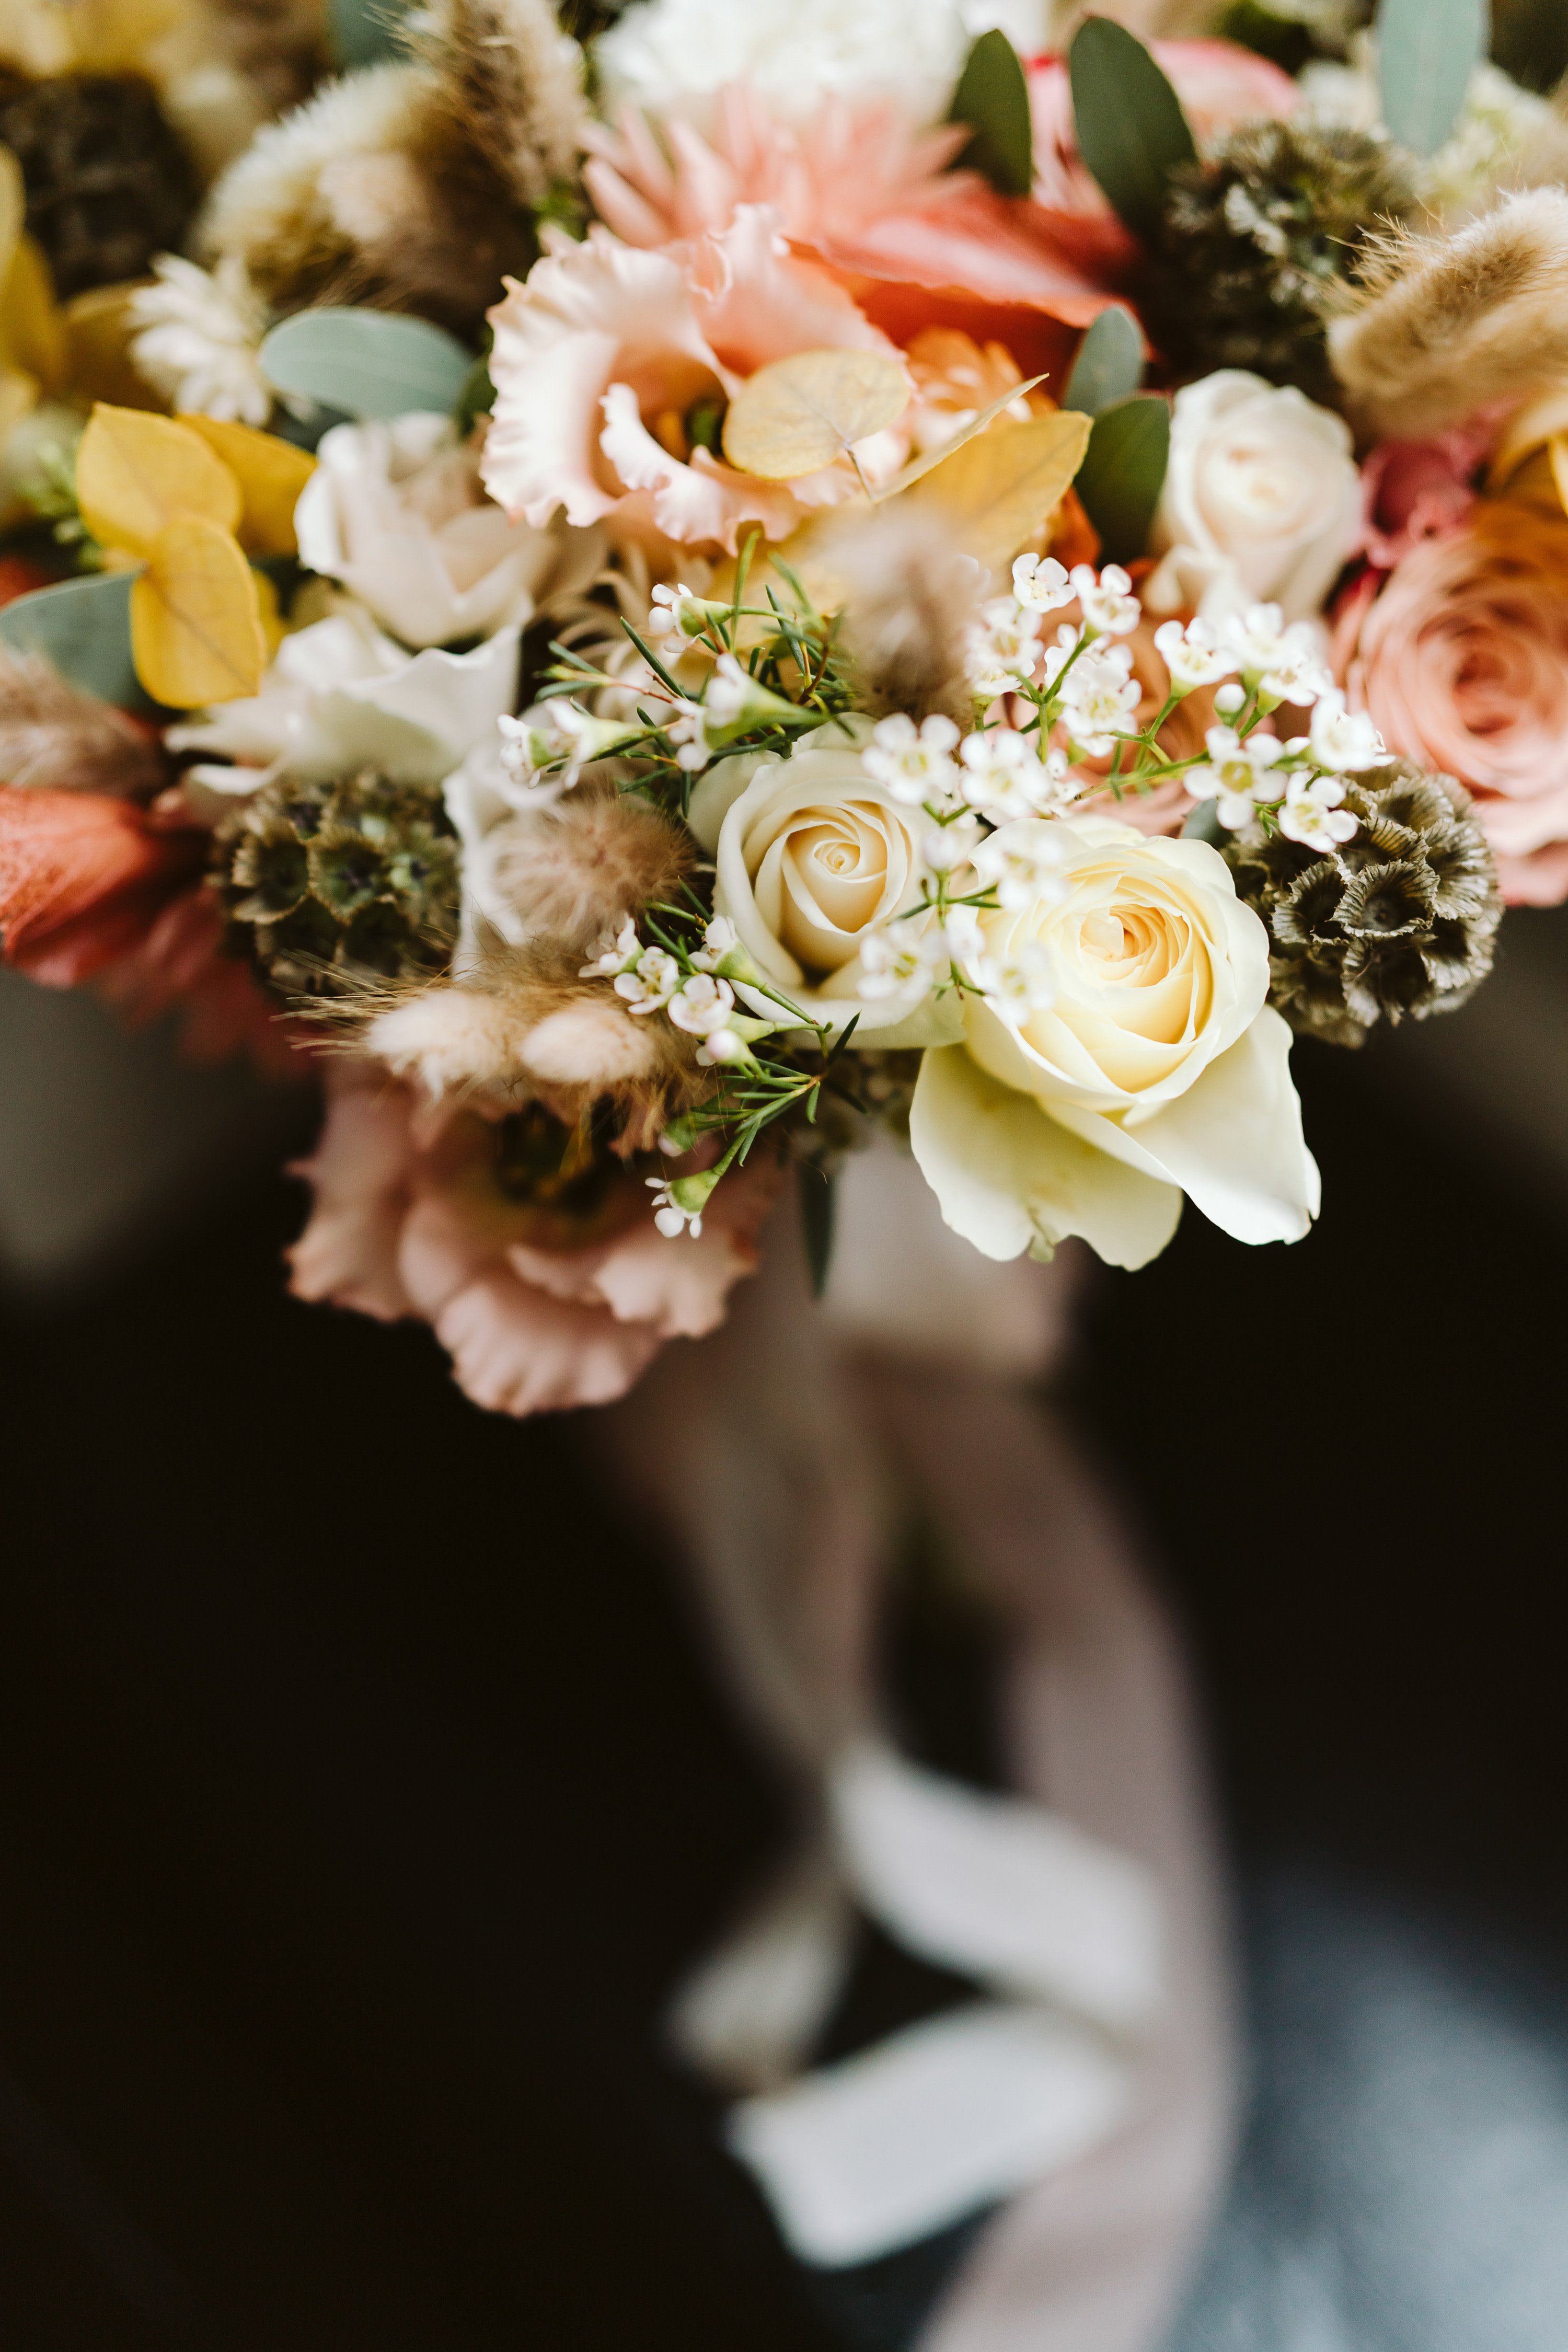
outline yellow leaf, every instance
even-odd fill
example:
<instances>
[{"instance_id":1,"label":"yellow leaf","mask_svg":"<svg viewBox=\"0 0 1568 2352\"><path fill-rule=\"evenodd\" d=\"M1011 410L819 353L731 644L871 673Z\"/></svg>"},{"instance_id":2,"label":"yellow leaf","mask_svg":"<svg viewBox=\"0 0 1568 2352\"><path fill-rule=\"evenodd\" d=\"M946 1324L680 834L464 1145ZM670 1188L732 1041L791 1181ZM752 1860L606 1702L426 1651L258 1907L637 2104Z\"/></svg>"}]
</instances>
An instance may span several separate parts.
<instances>
[{"instance_id":1,"label":"yellow leaf","mask_svg":"<svg viewBox=\"0 0 1568 2352\"><path fill-rule=\"evenodd\" d=\"M176 516L159 531L152 545L146 570L133 583L131 593L132 649L137 675L147 693L166 705L187 709L256 693L267 662L256 577L234 537L209 519L192 514Z\"/></svg>"},{"instance_id":2,"label":"yellow leaf","mask_svg":"<svg viewBox=\"0 0 1568 2352\"><path fill-rule=\"evenodd\" d=\"M50 394L65 390L68 375L68 346L64 320L55 298L52 276L47 257L32 237L24 234L16 242L0 292L0 362L33 375Z\"/></svg>"},{"instance_id":3,"label":"yellow leaf","mask_svg":"<svg viewBox=\"0 0 1568 2352\"><path fill-rule=\"evenodd\" d=\"M1537 395L1520 407L1503 428L1489 468L1488 488L1495 491L1506 484L1533 453L1542 449L1552 436L1568 430L1568 390L1561 387Z\"/></svg>"},{"instance_id":4,"label":"yellow leaf","mask_svg":"<svg viewBox=\"0 0 1568 2352\"><path fill-rule=\"evenodd\" d=\"M282 614L276 585L268 575L253 568L252 576L257 593L258 617L262 630L267 657L270 663L289 632Z\"/></svg>"},{"instance_id":5,"label":"yellow leaf","mask_svg":"<svg viewBox=\"0 0 1568 2352\"><path fill-rule=\"evenodd\" d=\"M74 396L83 404L103 402L126 409L166 412L168 404L136 371L128 348L136 327L130 310L131 298L150 279L93 289L73 298L64 308L63 318L68 341L69 382Z\"/></svg>"},{"instance_id":6,"label":"yellow leaf","mask_svg":"<svg viewBox=\"0 0 1568 2352\"><path fill-rule=\"evenodd\" d=\"M293 514L300 495L316 467L315 457L279 437L241 424L184 414L178 420L201 436L238 480L244 502L238 534L242 545L253 555L279 556L298 552Z\"/></svg>"},{"instance_id":7,"label":"yellow leaf","mask_svg":"<svg viewBox=\"0 0 1568 2352\"><path fill-rule=\"evenodd\" d=\"M726 411L722 432L723 456L738 469L769 480L788 480L816 471L844 455L852 445L893 424L908 404L910 386L902 362L890 353L861 350L826 350L797 353L763 367L743 385Z\"/></svg>"},{"instance_id":8,"label":"yellow leaf","mask_svg":"<svg viewBox=\"0 0 1568 2352\"><path fill-rule=\"evenodd\" d=\"M1047 379L1041 374L1012 386L976 415L946 443L910 461L893 479L873 494L878 503L898 495L937 468L985 430L1018 400L1032 392Z\"/></svg>"},{"instance_id":9,"label":"yellow leaf","mask_svg":"<svg viewBox=\"0 0 1568 2352\"><path fill-rule=\"evenodd\" d=\"M976 558L996 582L1006 583L1012 562L1042 528L1077 475L1088 446L1092 420L1071 410L1023 421L999 420L980 436L969 441L903 495L901 499L939 509L948 520L955 546Z\"/></svg>"},{"instance_id":10,"label":"yellow leaf","mask_svg":"<svg viewBox=\"0 0 1568 2352\"><path fill-rule=\"evenodd\" d=\"M197 433L168 418L98 403L79 444L77 464L78 497L83 519L95 539L148 557L164 527L177 517L196 516L216 526L223 536L234 531L244 504L238 481Z\"/></svg>"},{"instance_id":11,"label":"yellow leaf","mask_svg":"<svg viewBox=\"0 0 1568 2352\"><path fill-rule=\"evenodd\" d=\"M1564 509L1568 512L1568 437L1560 433L1551 436L1547 445L1552 478L1559 499Z\"/></svg>"},{"instance_id":12,"label":"yellow leaf","mask_svg":"<svg viewBox=\"0 0 1568 2352\"><path fill-rule=\"evenodd\" d=\"M2 283L24 231L26 206L25 184L19 160L9 147L0 145L0 279Z\"/></svg>"}]
</instances>

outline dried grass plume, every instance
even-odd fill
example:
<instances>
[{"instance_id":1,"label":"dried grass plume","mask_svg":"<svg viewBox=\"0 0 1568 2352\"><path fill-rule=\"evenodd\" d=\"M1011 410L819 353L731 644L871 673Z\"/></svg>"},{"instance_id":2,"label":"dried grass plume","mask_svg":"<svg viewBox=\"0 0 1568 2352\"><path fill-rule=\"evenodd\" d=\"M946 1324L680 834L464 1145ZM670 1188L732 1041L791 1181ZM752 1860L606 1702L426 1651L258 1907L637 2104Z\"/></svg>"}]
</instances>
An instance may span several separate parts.
<instances>
[{"instance_id":1,"label":"dried grass plume","mask_svg":"<svg viewBox=\"0 0 1568 2352\"><path fill-rule=\"evenodd\" d=\"M936 712L968 725L973 709L966 654L969 633L976 619L981 572L973 560L956 551L939 516L915 509L889 509L842 526L825 543L822 561L832 577L834 599L845 602L840 640L857 667L859 701L871 712L903 711L919 721Z\"/></svg>"},{"instance_id":2,"label":"dried grass plume","mask_svg":"<svg viewBox=\"0 0 1568 2352\"><path fill-rule=\"evenodd\" d=\"M169 782L169 767L156 740L114 707L69 685L41 656L0 651L0 785L92 792L144 802Z\"/></svg>"},{"instance_id":3,"label":"dried grass plume","mask_svg":"<svg viewBox=\"0 0 1568 2352\"><path fill-rule=\"evenodd\" d=\"M1451 426L1487 403L1514 399L1568 374L1568 193L1542 187L1514 195L1451 236L1389 236L1368 253L1356 306L1331 326L1329 340L1331 358L1357 426L1369 437L1421 436Z\"/></svg>"}]
</instances>

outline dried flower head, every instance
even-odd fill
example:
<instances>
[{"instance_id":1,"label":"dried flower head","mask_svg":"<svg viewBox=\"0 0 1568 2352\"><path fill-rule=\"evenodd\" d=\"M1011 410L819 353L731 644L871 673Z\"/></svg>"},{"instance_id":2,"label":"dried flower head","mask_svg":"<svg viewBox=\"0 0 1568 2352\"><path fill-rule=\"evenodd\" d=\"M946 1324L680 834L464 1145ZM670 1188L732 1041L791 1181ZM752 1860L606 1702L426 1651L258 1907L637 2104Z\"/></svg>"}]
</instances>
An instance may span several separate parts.
<instances>
[{"instance_id":1,"label":"dried flower head","mask_svg":"<svg viewBox=\"0 0 1568 2352\"><path fill-rule=\"evenodd\" d=\"M580 961L622 918L673 896L691 859L688 840L671 820L646 800L619 793L612 786L583 786L553 803L517 814L490 831L481 846L487 870L486 907L510 913L507 938L548 942L574 950Z\"/></svg>"},{"instance_id":2,"label":"dried flower head","mask_svg":"<svg viewBox=\"0 0 1568 2352\"><path fill-rule=\"evenodd\" d=\"M1222 843L1240 897L1256 908L1270 932L1270 997L1295 1028L1333 1043L1357 1046L1380 1019L1423 1018L1463 1004L1490 968L1502 905L1489 849L1465 792L1453 781L1394 760L1344 782L1342 806L1358 820L1354 835L1325 855L1279 832L1268 837L1257 824Z\"/></svg>"},{"instance_id":3,"label":"dried flower head","mask_svg":"<svg viewBox=\"0 0 1568 2352\"><path fill-rule=\"evenodd\" d=\"M970 637L979 620L980 568L957 549L935 515L913 508L906 513L885 511L834 532L825 548L825 561L845 602L839 638L856 666L858 703L873 713L905 712L920 722L934 713L968 724L973 713Z\"/></svg>"},{"instance_id":4,"label":"dried flower head","mask_svg":"<svg viewBox=\"0 0 1568 2352\"><path fill-rule=\"evenodd\" d=\"M1357 422L1370 436L1417 436L1455 425L1489 402L1516 399L1568 373L1568 193L1537 188L1511 197L1452 236L1393 234L1370 247L1354 304L1329 331L1329 354Z\"/></svg>"},{"instance_id":5,"label":"dried flower head","mask_svg":"<svg viewBox=\"0 0 1568 2352\"><path fill-rule=\"evenodd\" d=\"M1415 188L1396 149L1366 132L1287 121L1249 123L1225 140L1212 155L1173 174L1146 298L1158 340L1187 373L1243 368L1323 398L1332 385L1325 349L1325 320L1331 300L1354 276L1371 235L1404 218L1415 205Z\"/></svg>"},{"instance_id":6,"label":"dried flower head","mask_svg":"<svg viewBox=\"0 0 1568 2352\"><path fill-rule=\"evenodd\" d=\"M432 974L446 966L458 934L459 885L458 847L438 791L388 781L370 771L321 784L283 777L258 791L217 829L209 877L225 908L232 944L250 959L273 990L286 997L350 994L374 977L395 980Z\"/></svg>"}]
</instances>

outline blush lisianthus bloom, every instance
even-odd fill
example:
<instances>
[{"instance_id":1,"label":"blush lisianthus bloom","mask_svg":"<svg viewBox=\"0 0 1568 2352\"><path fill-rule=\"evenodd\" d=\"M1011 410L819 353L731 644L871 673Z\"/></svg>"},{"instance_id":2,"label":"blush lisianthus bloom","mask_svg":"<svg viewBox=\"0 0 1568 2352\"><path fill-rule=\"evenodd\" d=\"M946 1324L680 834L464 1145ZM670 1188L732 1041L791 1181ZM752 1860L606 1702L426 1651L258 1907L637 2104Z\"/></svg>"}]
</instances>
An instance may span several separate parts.
<instances>
[{"instance_id":1,"label":"blush lisianthus bloom","mask_svg":"<svg viewBox=\"0 0 1568 2352\"><path fill-rule=\"evenodd\" d=\"M1173 403L1168 467L1152 535L1152 546L1163 558L1142 591L1145 606L1157 613L1194 606L1206 619L1223 618L1259 601L1279 604L1287 623L1317 617L1340 571L1363 535L1363 493L1347 425L1294 388L1279 388L1243 370L1222 370L1181 389Z\"/></svg>"},{"instance_id":2,"label":"blush lisianthus bloom","mask_svg":"<svg viewBox=\"0 0 1568 2352\"><path fill-rule=\"evenodd\" d=\"M1201 841L1148 839L1123 824L1088 818L1022 821L992 835L986 853L1024 868L1037 855L1042 886L977 919L987 958L997 966L1035 966L1039 984L1012 1011L984 997L963 996L964 1042L925 1055L911 1111L911 1144L947 1223L988 1256L1005 1260L1079 1234L1110 1264L1144 1265L1170 1241L1185 1194L1220 1228L1247 1243L1300 1240L1318 1209L1318 1174L1302 1139L1300 1106L1289 1074L1289 1029L1268 1005L1268 943L1261 921L1237 898L1225 859Z\"/></svg>"},{"instance_id":3,"label":"blush lisianthus bloom","mask_svg":"<svg viewBox=\"0 0 1568 2352\"><path fill-rule=\"evenodd\" d=\"M1410 548L1376 597L1362 604L1341 657L1351 700L1366 710L1394 752L1456 778L1468 788L1493 850L1505 898L1513 903L1556 904L1568 896L1568 523L1518 504L1480 500L1465 524Z\"/></svg>"},{"instance_id":4,"label":"blush lisianthus bloom","mask_svg":"<svg viewBox=\"0 0 1568 2352\"><path fill-rule=\"evenodd\" d=\"M770 538L785 538L805 511L855 497L861 487L847 459L784 484L740 473L701 443L699 411L715 414L759 367L805 350L893 348L825 271L789 254L767 209L742 206L725 229L668 252L635 249L596 226L584 243L551 253L492 310L494 408L481 464L486 487L502 508L541 528L563 510L567 521L734 550L742 525L757 522ZM897 470L908 445L890 434L858 444L857 455L870 478Z\"/></svg>"},{"instance_id":5,"label":"blush lisianthus bloom","mask_svg":"<svg viewBox=\"0 0 1568 2352\"><path fill-rule=\"evenodd\" d=\"M509 626L464 656L429 648L412 656L384 635L359 605L349 605L285 637L257 696L226 702L167 732L170 749L209 755L187 772L187 781L226 796L248 794L285 772L316 781L372 765L393 782L438 783L458 768L472 751L493 739L500 716L512 709L518 669L520 631Z\"/></svg>"},{"instance_id":6,"label":"blush lisianthus bloom","mask_svg":"<svg viewBox=\"0 0 1568 2352\"><path fill-rule=\"evenodd\" d=\"M551 592L584 586L598 566L600 542L588 534L542 531L511 519L483 494L476 449L459 440L449 417L412 411L389 423L346 424L329 430L319 446L317 467L298 501L294 517L300 561L310 571L337 582L404 644L418 650L526 623Z\"/></svg>"},{"instance_id":7,"label":"blush lisianthus bloom","mask_svg":"<svg viewBox=\"0 0 1568 2352\"><path fill-rule=\"evenodd\" d=\"M869 772L865 756L870 735L868 721L851 719L816 731L786 760L734 759L711 769L693 795L689 821L698 841L716 858L715 913L729 921L759 975L816 1020L841 1028L859 1014L857 1038L884 1045L921 1045L952 1032L952 1021L930 1005L913 1013L907 1000L869 1003L859 994L866 945L921 898L921 843L931 828L922 811ZM787 1020L777 1002L737 981L738 992L760 1017Z\"/></svg>"},{"instance_id":8,"label":"blush lisianthus bloom","mask_svg":"<svg viewBox=\"0 0 1568 2352\"><path fill-rule=\"evenodd\" d=\"M471 1111L446 1119L433 1135L413 1088L352 1071L331 1079L326 1122L314 1156L297 1170L314 1188L313 1212L290 1255L293 1292L307 1300L333 1302L388 1321L413 1316L428 1323L450 1356L458 1384L479 1406L516 1414L609 1402L627 1391L668 1339L700 1337L722 1322L731 1285L756 1266L758 1234L779 1182L772 1155L760 1151L716 1189L698 1235L674 1249L656 1227L647 1184L632 1171L618 1178L593 1220L574 1234L558 1216L509 1197L498 1180L495 1128Z\"/></svg>"}]
</instances>

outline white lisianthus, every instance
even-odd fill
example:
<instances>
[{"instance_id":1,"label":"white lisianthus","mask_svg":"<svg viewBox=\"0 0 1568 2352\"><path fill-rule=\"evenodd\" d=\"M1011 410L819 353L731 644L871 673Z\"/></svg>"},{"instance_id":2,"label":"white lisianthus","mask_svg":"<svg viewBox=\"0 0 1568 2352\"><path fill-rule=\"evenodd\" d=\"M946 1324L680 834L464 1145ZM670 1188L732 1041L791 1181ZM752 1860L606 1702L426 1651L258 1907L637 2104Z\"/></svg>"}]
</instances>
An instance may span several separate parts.
<instances>
[{"instance_id":1,"label":"white lisianthus","mask_svg":"<svg viewBox=\"0 0 1568 2352\"><path fill-rule=\"evenodd\" d=\"M1195 606L1205 620L1216 621L1261 600L1278 603L1287 622L1316 617L1362 530L1362 492L1348 425L1294 388L1278 388L1246 372L1226 369L1183 388L1173 402L1168 466L1151 541L1163 559L1143 586L1143 604L1153 613Z\"/></svg>"},{"instance_id":2,"label":"white lisianthus","mask_svg":"<svg viewBox=\"0 0 1568 2352\"><path fill-rule=\"evenodd\" d=\"M704 777L692 797L689 819L693 834L716 860L715 912L731 923L757 975L818 1021L841 1025L861 1013L858 1039L917 1045L957 1033L954 1011L928 1003L911 1019L908 987L868 1007L859 992L862 952L895 919L919 907L921 895L921 845L930 826L921 812L868 770L869 727L851 719L819 730L785 760L723 761ZM776 1000L737 976L736 995L761 1018L784 1018ZM911 923L898 923L895 961L902 960L929 917L918 913ZM871 960L883 975L879 950Z\"/></svg>"},{"instance_id":3,"label":"white lisianthus","mask_svg":"<svg viewBox=\"0 0 1568 2352\"><path fill-rule=\"evenodd\" d=\"M1108 1262L1131 1267L1148 1262L1172 1237L1184 1193L1221 1229L1247 1243L1301 1238L1317 1209L1319 1189L1289 1070L1289 1029L1268 1005L1268 949L1263 924L1237 897L1226 863L1204 842L1150 838L1114 822L1027 820L995 835L995 856L1037 833L1054 837L1040 897L978 916L984 955L1016 977L1005 1013L980 997L964 996L965 1043L925 1055L911 1114L911 1144L948 1224L992 1258L1007 1259L1080 1234ZM1052 1002L1029 1010L1019 997L1049 985Z\"/></svg>"},{"instance_id":4,"label":"white lisianthus","mask_svg":"<svg viewBox=\"0 0 1568 2352\"><path fill-rule=\"evenodd\" d=\"M597 533L516 523L481 490L476 454L460 442L448 417L432 413L410 412L394 421L340 425L320 442L318 467L298 501L295 519L301 561L309 569L342 583L387 628L412 647L435 646L527 622L550 592L587 586L603 557Z\"/></svg>"}]
</instances>

